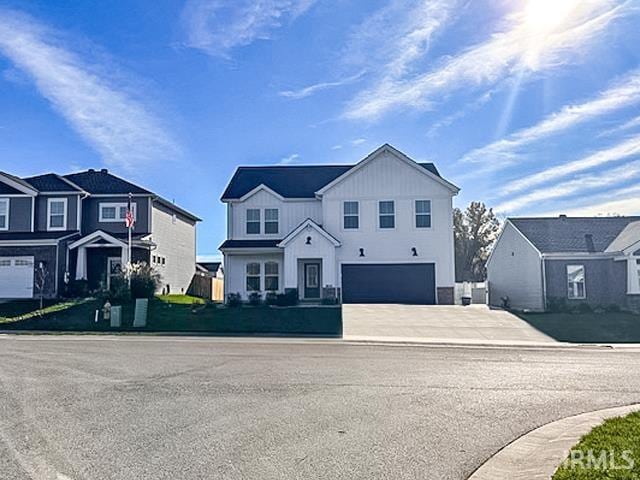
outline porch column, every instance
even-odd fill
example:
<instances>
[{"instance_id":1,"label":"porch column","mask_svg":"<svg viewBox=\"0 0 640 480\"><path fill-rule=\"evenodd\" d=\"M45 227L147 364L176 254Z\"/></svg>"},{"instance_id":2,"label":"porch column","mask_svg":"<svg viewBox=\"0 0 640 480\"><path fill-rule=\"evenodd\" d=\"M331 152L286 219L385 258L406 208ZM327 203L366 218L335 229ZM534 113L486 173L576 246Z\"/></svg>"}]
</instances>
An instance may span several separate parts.
<instances>
[{"instance_id":1,"label":"porch column","mask_svg":"<svg viewBox=\"0 0 640 480\"><path fill-rule=\"evenodd\" d=\"M76 271L75 280L87 280L87 256L86 247L80 246L77 251Z\"/></svg>"},{"instance_id":2,"label":"porch column","mask_svg":"<svg viewBox=\"0 0 640 480\"><path fill-rule=\"evenodd\" d=\"M129 261L128 256L128 249L125 247L121 247L121 260L123 268L128 265Z\"/></svg>"},{"instance_id":3,"label":"porch column","mask_svg":"<svg viewBox=\"0 0 640 480\"><path fill-rule=\"evenodd\" d=\"M284 288L298 288L297 267L297 256L288 248L284 248L284 264L283 268L284 272L284 283L283 281Z\"/></svg>"},{"instance_id":4,"label":"porch column","mask_svg":"<svg viewBox=\"0 0 640 480\"><path fill-rule=\"evenodd\" d=\"M640 281L638 273L638 268L637 259L640 257L629 256L627 259L627 294L640 294Z\"/></svg>"}]
</instances>

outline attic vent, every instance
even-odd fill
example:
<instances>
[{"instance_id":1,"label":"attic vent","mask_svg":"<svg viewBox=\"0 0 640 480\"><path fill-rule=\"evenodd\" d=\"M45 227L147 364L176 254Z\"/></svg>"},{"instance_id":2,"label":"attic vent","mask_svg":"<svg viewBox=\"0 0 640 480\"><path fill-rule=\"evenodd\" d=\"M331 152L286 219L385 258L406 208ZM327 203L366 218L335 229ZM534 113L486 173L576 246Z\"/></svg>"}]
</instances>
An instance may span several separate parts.
<instances>
[{"instance_id":1,"label":"attic vent","mask_svg":"<svg viewBox=\"0 0 640 480\"><path fill-rule=\"evenodd\" d=\"M108 173L108 169L104 168L100 170L101 173L106 174Z\"/></svg>"},{"instance_id":2,"label":"attic vent","mask_svg":"<svg viewBox=\"0 0 640 480\"><path fill-rule=\"evenodd\" d=\"M595 252L595 248L592 234L585 234L585 239L586 247L588 252Z\"/></svg>"}]
</instances>

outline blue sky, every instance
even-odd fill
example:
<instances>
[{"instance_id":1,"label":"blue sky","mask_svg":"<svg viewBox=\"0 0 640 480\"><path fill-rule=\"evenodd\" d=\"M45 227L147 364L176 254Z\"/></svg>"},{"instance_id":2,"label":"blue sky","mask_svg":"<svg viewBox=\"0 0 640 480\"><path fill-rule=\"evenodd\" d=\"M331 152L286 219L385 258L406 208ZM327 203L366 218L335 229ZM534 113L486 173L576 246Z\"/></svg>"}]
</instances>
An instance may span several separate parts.
<instances>
[{"instance_id":1,"label":"blue sky","mask_svg":"<svg viewBox=\"0 0 640 480\"><path fill-rule=\"evenodd\" d=\"M201 255L214 255L225 234L225 210L218 198L238 164L277 164L354 163L386 141L419 161L434 161L445 177L462 187L457 206L480 199L504 215L571 214L640 214L640 0L369 0L272 0L108 1L0 1L0 169L24 176L49 171L64 172L104 166L175 201L205 219L199 228L198 250Z\"/></svg>"}]
</instances>

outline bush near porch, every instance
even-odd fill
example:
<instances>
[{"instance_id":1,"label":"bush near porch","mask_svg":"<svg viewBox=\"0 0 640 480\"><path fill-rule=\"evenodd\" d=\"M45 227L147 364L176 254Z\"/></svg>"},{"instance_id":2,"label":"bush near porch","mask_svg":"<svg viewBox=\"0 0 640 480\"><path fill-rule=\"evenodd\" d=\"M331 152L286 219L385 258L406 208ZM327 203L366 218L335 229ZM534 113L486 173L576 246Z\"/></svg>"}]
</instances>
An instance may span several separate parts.
<instances>
[{"instance_id":1,"label":"bush near porch","mask_svg":"<svg viewBox=\"0 0 640 480\"><path fill-rule=\"evenodd\" d=\"M200 299L183 295L168 295L154 298L150 300L147 326L143 328L133 328L134 304L130 302L123 304L122 328L114 329L109 326L109 322L102 319L102 313L98 323L94 322L95 309L102 309L103 303L95 299L60 302L53 312L46 309L40 313L36 311L28 312L25 317L8 316L0 317L0 330L29 330L83 332L137 331L158 332L188 332L218 335L281 335L304 336L325 336L334 337L342 335L342 319L341 308L317 306L311 307L293 307L283 308L266 306L234 308L228 308L215 304L206 304ZM7 311L13 308L3 304Z\"/></svg>"}]
</instances>

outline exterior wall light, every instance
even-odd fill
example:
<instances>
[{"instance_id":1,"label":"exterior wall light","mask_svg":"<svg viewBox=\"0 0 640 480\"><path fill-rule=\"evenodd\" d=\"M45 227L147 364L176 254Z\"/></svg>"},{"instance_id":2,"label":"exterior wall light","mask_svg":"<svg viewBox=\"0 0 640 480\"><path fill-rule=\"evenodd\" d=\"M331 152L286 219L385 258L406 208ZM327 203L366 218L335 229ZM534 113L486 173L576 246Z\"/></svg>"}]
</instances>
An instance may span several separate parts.
<instances>
[{"instance_id":1,"label":"exterior wall light","mask_svg":"<svg viewBox=\"0 0 640 480\"><path fill-rule=\"evenodd\" d=\"M312 238L311 236L307 236L306 241L306 245L311 245Z\"/></svg>"},{"instance_id":2,"label":"exterior wall light","mask_svg":"<svg viewBox=\"0 0 640 480\"><path fill-rule=\"evenodd\" d=\"M416 247L413 247L411 248L412 256L417 257L418 255L418 253Z\"/></svg>"},{"instance_id":3,"label":"exterior wall light","mask_svg":"<svg viewBox=\"0 0 640 480\"><path fill-rule=\"evenodd\" d=\"M360 248L359 251L359 256L361 257L365 257L364 248Z\"/></svg>"}]
</instances>

